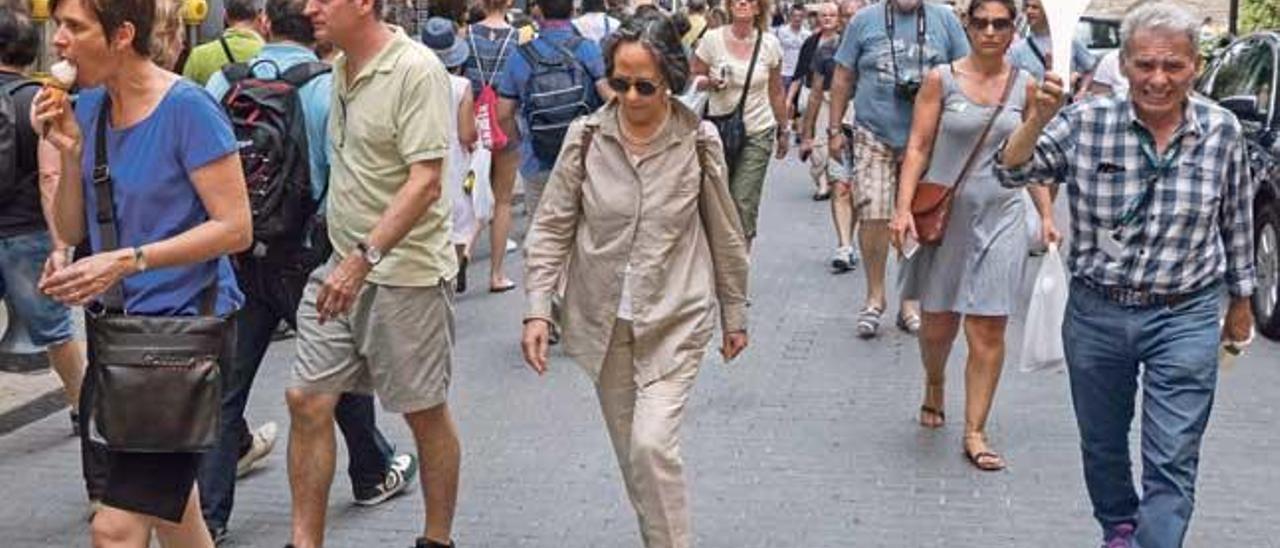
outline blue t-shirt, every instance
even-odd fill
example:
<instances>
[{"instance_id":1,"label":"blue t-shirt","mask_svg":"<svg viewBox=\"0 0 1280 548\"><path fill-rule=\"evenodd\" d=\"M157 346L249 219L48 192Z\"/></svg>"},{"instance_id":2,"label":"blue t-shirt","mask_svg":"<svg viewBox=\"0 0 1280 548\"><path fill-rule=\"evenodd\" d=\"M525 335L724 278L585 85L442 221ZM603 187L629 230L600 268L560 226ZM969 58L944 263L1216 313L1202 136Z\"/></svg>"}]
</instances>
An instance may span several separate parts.
<instances>
[{"instance_id":1,"label":"blue t-shirt","mask_svg":"<svg viewBox=\"0 0 1280 548\"><path fill-rule=\"evenodd\" d=\"M145 245L173 237L205 222L209 218L190 178L191 173L238 150L229 121L212 97L203 89L183 78L172 85L154 111L142 120L124 129L107 128L106 137L119 244L123 248ZM215 281L218 289L216 312L222 316L236 311L244 302L227 256L207 262L149 270L123 279L126 312L138 315L167 316L198 314L202 291ZM102 87L81 91L76 106L76 118L86 138L82 163L87 230L91 247L96 252L102 248L96 216L96 194L91 176L95 162L95 133L99 110L106 94Z\"/></svg>"},{"instance_id":2,"label":"blue t-shirt","mask_svg":"<svg viewBox=\"0 0 1280 548\"><path fill-rule=\"evenodd\" d=\"M917 17L918 11L904 14L894 9L894 47L890 48L885 10L888 2L881 2L859 11L846 27L836 58L839 64L855 72L857 79L854 101L857 124L871 131L891 147L901 150L905 148L912 118L912 103L895 95L895 82L923 82L920 66ZM949 7L925 2L921 8L925 13L925 32L923 66L925 72L935 66L949 63L970 53L968 39L959 21ZM894 73L893 50L896 50L897 80Z\"/></svg>"},{"instance_id":3,"label":"blue t-shirt","mask_svg":"<svg viewBox=\"0 0 1280 548\"><path fill-rule=\"evenodd\" d=\"M552 44L566 45L571 38L578 37L580 42L573 51L576 57L586 69L593 82L603 78L605 73L603 56L598 44L588 39L580 37L569 21L548 20L543 22L539 36L527 44L540 54L550 57L557 57L561 54ZM495 89L500 97L521 102L526 90L526 84L532 76L533 70L528 61L524 56L516 52L509 57L503 72L498 79ZM550 170L552 166L543 166L534 155L528 131L523 116L520 116L520 129L522 136L522 162L520 171L523 176L528 177ZM598 100L595 87L591 86L589 93Z\"/></svg>"},{"instance_id":4,"label":"blue t-shirt","mask_svg":"<svg viewBox=\"0 0 1280 548\"><path fill-rule=\"evenodd\" d=\"M326 73L315 77L298 90L308 141L308 151L312 196L318 200L327 186L329 171L327 127L331 103L332 73ZM261 78L273 78L277 76L277 68L282 73L294 66L306 62L319 62L313 51L299 45L283 43L271 43L264 46L258 56L248 62L254 69L255 75ZM213 97L220 101L230 89L223 72L218 71L209 79L206 88ZM268 60L276 64L265 63L254 65L260 60Z\"/></svg>"},{"instance_id":5,"label":"blue t-shirt","mask_svg":"<svg viewBox=\"0 0 1280 548\"><path fill-rule=\"evenodd\" d=\"M1046 70L1045 65L1036 54L1028 40L1033 40L1040 53L1048 58L1051 54L1051 41L1050 36L1033 34L1030 38L1021 38L1011 47L1007 55L1008 61L1014 66L1030 73L1039 81L1043 81ZM1072 60L1071 71L1078 73L1091 73L1097 64L1097 59L1088 49L1087 45L1081 40L1077 38L1072 43Z\"/></svg>"}]
</instances>

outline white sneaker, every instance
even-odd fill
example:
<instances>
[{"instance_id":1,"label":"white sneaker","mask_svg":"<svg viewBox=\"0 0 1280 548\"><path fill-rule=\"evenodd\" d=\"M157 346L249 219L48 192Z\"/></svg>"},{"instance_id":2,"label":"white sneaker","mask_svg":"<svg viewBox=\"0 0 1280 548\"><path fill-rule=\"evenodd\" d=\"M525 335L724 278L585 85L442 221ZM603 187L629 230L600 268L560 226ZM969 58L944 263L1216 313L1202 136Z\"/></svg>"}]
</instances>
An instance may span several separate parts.
<instances>
[{"instance_id":1,"label":"white sneaker","mask_svg":"<svg viewBox=\"0 0 1280 548\"><path fill-rule=\"evenodd\" d=\"M515 241L511 239L507 239L505 249L506 253L510 253L517 250L519 248L519 244Z\"/></svg>"},{"instance_id":2,"label":"white sneaker","mask_svg":"<svg viewBox=\"0 0 1280 548\"><path fill-rule=\"evenodd\" d=\"M355 504L361 506L372 506L377 505L393 497L412 489L418 470L417 458L413 454L406 453L393 456L383 483L356 494Z\"/></svg>"},{"instance_id":3,"label":"white sneaker","mask_svg":"<svg viewBox=\"0 0 1280 548\"><path fill-rule=\"evenodd\" d=\"M237 461L236 478L242 478L255 468L257 464L273 450L278 434L278 425L274 422L266 422L252 432L252 443L250 449Z\"/></svg>"}]
</instances>

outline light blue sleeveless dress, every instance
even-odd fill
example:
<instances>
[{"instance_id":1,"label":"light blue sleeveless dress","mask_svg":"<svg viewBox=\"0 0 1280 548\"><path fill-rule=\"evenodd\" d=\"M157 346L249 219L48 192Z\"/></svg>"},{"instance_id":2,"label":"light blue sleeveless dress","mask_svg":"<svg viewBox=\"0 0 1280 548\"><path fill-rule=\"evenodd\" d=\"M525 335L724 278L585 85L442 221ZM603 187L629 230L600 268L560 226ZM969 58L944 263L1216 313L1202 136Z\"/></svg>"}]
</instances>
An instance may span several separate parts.
<instances>
[{"instance_id":1,"label":"light blue sleeveless dress","mask_svg":"<svg viewBox=\"0 0 1280 548\"><path fill-rule=\"evenodd\" d=\"M903 298L920 300L923 311L985 316L1008 316L1014 311L1030 242L1025 225L1026 207L1019 193L1026 191L1003 188L993 172L994 154L1022 121L1027 74L1020 71L1006 106L984 142L973 167L955 199L943 241L938 247L922 247L903 267ZM964 164L996 107L977 103L967 97L956 81L951 66L939 66L943 85L943 110L926 180L954 185Z\"/></svg>"}]
</instances>

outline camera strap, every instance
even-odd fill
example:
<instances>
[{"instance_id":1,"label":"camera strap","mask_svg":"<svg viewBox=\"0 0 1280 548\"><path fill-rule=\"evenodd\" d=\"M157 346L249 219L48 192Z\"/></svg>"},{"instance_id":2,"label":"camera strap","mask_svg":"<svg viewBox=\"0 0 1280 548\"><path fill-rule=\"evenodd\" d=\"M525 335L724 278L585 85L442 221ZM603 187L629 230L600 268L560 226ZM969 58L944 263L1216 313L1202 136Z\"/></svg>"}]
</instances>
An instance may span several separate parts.
<instances>
[{"instance_id":1,"label":"camera strap","mask_svg":"<svg viewBox=\"0 0 1280 548\"><path fill-rule=\"evenodd\" d=\"M891 1L884 2L885 24L891 52L891 62L895 84L902 83L898 66L896 48L896 19ZM924 2L914 12L916 21L917 33L916 40L918 48L917 57L919 76L922 82L924 75L924 65L923 58L927 35L927 14Z\"/></svg>"}]
</instances>

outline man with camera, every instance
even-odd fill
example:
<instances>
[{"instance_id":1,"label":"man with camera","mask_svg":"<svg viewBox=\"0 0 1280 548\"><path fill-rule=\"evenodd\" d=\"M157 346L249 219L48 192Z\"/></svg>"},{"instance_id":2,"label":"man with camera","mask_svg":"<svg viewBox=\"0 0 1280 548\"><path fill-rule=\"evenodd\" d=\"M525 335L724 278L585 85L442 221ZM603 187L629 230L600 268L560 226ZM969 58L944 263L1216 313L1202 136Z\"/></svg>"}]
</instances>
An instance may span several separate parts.
<instances>
[{"instance_id":1,"label":"man with camera","mask_svg":"<svg viewBox=\"0 0 1280 548\"><path fill-rule=\"evenodd\" d=\"M857 332L860 337L871 338L877 335L881 318L886 308L885 274L890 238L888 228L894 209L899 167L911 123L914 98L925 73L934 66L948 63L969 53L968 41L962 26L952 10L943 5L916 0L887 0L859 11L847 27L835 57L837 64L832 84L828 148L834 153L844 148L846 139L840 128L851 98L855 108L855 130L852 140L853 171L858 181L856 201L861 221L858 237L867 279L866 302L858 317ZM920 326L918 303L902 302L896 324L902 329L913 334Z\"/></svg>"}]
</instances>

